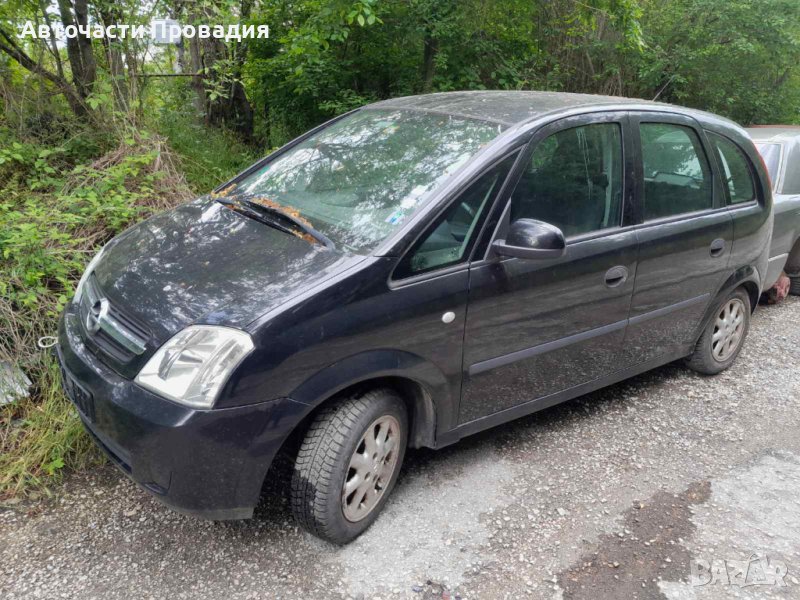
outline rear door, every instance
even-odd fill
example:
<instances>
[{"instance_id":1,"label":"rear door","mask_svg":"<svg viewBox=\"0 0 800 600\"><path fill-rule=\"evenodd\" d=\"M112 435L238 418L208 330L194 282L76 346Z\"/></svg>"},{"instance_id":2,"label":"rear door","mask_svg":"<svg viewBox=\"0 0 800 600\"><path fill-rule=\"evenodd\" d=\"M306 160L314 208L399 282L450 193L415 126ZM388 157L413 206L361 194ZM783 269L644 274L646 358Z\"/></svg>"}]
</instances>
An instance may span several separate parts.
<instances>
[{"instance_id":1,"label":"rear door","mask_svg":"<svg viewBox=\"0 0 800 600\"><path fill-rule=\"evenodd\" d=\"M686 116L654 112L632 114L636 160L636 187L639 252L638 265L624 353L638 363L669 355L688 352L701 319L726 274L733 241L733 220L727 209L706 136L697 122Z\"/></svg>"}]
</instances>

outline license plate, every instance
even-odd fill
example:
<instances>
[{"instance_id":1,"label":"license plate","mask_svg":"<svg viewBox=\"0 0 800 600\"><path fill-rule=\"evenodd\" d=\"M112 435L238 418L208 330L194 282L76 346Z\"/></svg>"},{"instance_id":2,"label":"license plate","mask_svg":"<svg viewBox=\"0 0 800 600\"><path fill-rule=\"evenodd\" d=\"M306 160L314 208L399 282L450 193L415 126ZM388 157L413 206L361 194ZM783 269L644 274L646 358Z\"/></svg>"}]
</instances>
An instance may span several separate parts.
<instances>
[{"instance_id":1,"label":"license plate","mask_svg":"<svg viewBox=\"0 0 800 600\"><path fill-rule=\"evenodd\" d=\"M62 366L61 370L64 388L68 396L81 414L83 416L93 423L95 416L94 404L92 395L79 384L75 380L69 372Z\"/></svg>"}]
</instances>

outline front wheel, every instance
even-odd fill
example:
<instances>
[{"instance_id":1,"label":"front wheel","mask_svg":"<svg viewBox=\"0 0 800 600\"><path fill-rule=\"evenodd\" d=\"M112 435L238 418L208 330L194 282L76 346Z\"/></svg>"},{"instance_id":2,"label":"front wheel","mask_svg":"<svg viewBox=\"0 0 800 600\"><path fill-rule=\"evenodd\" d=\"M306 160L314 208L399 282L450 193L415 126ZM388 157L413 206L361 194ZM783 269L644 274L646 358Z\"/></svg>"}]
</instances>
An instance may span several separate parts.
<instances>
[{"instance_id":1,"label":"front wheel","mask_svg":"<svg viewBox=\"0 0 800 600\"><path fill-rule=\"evenodd\" d=\"M365 531L375 520L382 509L396 481L404 456L408 435L408 417L404 401L391 389L376 389L363 394L352 396L321 410L310 426L298 453L293 473L291 489L291 505L296 520L311 533L336 544L347 543Z\"/></svg>"},{"instance_id":2,"label":"front wheel","mask_svg":"<svg viewBox=\"0 0 800 600\"><path fill-rule=\"evenodd\" d=\"M715 314L701 335L693 353L687 358L686 363L690 368L702 374L711 375L717 374L726 369L734 362L740 351L749 330L751 310L750 299L746 290L739 288L733 292L719 305Z\"/></svg>"}]
</instances>

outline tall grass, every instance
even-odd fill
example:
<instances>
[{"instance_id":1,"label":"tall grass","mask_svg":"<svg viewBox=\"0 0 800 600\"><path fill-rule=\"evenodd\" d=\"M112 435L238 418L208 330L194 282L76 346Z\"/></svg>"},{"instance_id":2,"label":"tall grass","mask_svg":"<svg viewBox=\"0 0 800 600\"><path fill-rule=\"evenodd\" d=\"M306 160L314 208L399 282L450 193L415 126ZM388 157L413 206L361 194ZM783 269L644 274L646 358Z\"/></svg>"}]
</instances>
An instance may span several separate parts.
<instances>
[{"instance_id":1,"label":"tall grass","mask_svg":"<svg viewBox=\"0 0 800 600\"><path fill-rule=\"evenodd\" d=\"M0 455L0 498L29 490L46 490L49 484L58 480L65 469L80 469L103 460L86 434L75 410L62 392L59 368L51 353L43 353L35 368L36 381L32 395L13 406L4 407L0 413L0 447L3 451Z\"/></svg>"},{"instance_id":2,"label":"tall grass","mask_svg":"<svg viewBox=\"0 0 800 600\"><path fill-rule=\"evenodd\" d=\"M38 349L37 338L55 334L58 316L71 297L82 270L100 246L127 227L157 211L163 210L214 188L257 159L260 153L238 142L228 133L197 124L187 115L174 112L154 125L158 133L132 128L102 132L78 129L68 137L56 140L32 137L27 140L0 124L0 360L19 367L32 382L29 397L0 408L0 500L30 490L45 490L66 471L102 460L84 432L76 412L63 393L59 373L52 351ZM71 131L65 125L58 131Z\"/></svg>"},{"instance_id":3,"label":"tall grass","mask_svg":"<svg viewBox=\"0 0 800 600\"><path fill-rule=\"evenodd\" d=\"M190 188L198 195L207 193L266 154L239 141L232 133L216 128L209 128L195 121L188 115L173 112L161 118L155 125L158 131L167 141L170 147L180 156L182 169Z\"/></svg>"},{"instance_id":4,"label":"tall grass","mask_svg":"<svg viewBox=\"0 0 800 600\"><path fill-rule=\"evenodd\" d=\"M179 161L160 137L145 132L126 131L119 142L94 159L73 151L68 144L53 146L16 138L7 130L0 130L0 323L0 359L22 370L32 382L29 397L0 408L0 499L28 490L45 487L66 469L77 468L98 460L74 410L62 391L59 371L51 351L36 347L38 337L55 335L58 316L72 295L76 281L98 247L138 220L193 196L179 168Z\"/></svg>"}]
</instances>

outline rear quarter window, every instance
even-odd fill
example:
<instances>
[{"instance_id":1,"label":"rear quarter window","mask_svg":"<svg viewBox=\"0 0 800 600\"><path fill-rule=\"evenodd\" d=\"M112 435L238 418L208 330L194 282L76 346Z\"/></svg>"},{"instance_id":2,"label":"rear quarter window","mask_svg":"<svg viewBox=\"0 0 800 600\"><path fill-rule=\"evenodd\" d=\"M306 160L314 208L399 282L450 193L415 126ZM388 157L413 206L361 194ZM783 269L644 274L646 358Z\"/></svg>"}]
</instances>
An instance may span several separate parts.
<instances>
[{"instance_id":1,"label":"rear quarter window","mask_svg":"<svg viewBox=\"0 0 800 600\"><path fill-rule=\"evenodd\" d=\"M738 204L755 200L755 187L750 164L744 153L735 143L721 135L708 131L708 136L714 147L728 194L728 204Z\"/></svg>"}]
</instances>

